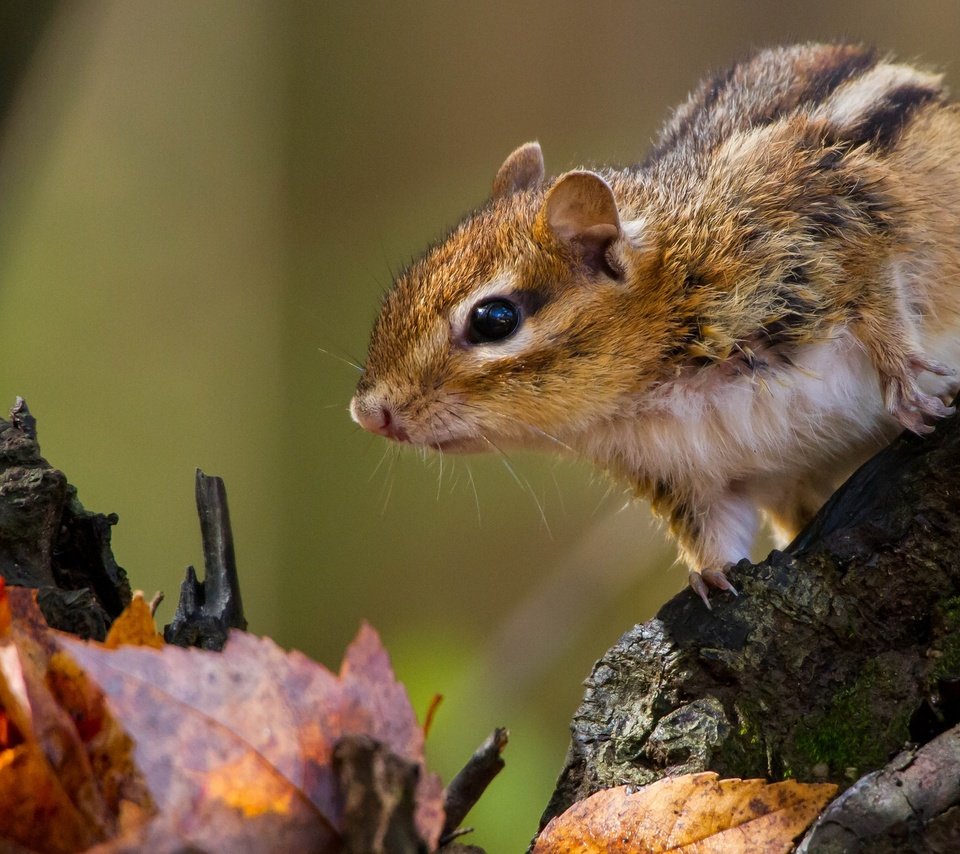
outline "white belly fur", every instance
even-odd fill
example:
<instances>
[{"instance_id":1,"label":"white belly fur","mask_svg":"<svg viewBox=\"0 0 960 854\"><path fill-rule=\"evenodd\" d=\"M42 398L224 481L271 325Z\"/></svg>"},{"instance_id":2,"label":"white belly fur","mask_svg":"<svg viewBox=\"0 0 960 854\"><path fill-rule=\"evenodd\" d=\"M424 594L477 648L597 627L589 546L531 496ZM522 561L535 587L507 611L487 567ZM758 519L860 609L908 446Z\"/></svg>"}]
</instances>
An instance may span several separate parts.
<instances>
[{"instance_id":1,"label":"white belly fur","mask_svg":"<svg viewBox=\"0 0 960 854\"><path fill-rule=\"evenodd\" d=\"M663 385L644 397L636 415L595 432L584 448L589 456L602 464L614 461L640 478L665 484L713 518L708 540L684 556L692 562L731 562L748 555L759 521L758 511L775 509L798 484L815 484L811 491L824 498L864 460L902 431L900 425L884 410L878 374L854 337L842 329L832 339L803 347L791 356L793 364L758 375L731 376L716 368L705 369ZM924 355L953 367L960 367L960 335L943 333L938 340L924 340ZM957 387L957 378L924 374L919 381L925 392L947 397Z\"/></svg>"}]
</instances>

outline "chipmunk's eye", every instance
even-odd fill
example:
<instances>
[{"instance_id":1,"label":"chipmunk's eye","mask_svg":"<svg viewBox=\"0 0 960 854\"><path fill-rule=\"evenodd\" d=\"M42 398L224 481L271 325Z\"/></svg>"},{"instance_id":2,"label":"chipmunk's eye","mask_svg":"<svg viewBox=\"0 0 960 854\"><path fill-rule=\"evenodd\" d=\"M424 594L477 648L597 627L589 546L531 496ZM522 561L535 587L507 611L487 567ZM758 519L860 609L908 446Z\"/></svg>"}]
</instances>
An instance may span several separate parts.
<instances>
[{"instance_id":1,"label":"chipmunk's eye","mask_svg":"<svg viewBox=\"0 0 960 854\"><path fill-rule=\"evenodd\" d=\"M468 340L474 344L498 341L507 338L516 331L520 324L521 317L519 307L506 299L499 298L483 302L473 307L470 314L466 335Z\"/></svg>"}]
</instances>

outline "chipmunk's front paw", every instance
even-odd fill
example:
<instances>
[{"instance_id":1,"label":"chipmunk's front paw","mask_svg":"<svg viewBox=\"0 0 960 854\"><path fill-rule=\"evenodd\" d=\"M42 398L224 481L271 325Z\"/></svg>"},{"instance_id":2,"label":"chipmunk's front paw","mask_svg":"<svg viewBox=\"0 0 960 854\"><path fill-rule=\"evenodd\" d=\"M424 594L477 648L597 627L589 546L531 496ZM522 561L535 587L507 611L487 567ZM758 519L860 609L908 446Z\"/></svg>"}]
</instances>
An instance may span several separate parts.
<instances>
[{"instance_id":1,"label":"chipmunk's front paw","mask_svg":"<svg viewBox=\"0 0 960 854\"><path fill-rule=\"evenodd\" d=\"M707 568L701 571L689 571L688 582L693 591L698 594L708 609L712 610L709 598L709 588L729 592L736 596L740 595L727 577L724 570Z\"/></svg>"},{"instance_id":2,"label":"chipmunk's front paw","mask_svg":"<svg viewBox=\"0 0 960 854\"><path fill-rule=\"evenodd\" d=\"M920 356L916 355L910 358L909 365L911 372L900 376L888 377L885 384L885 405L889 413L898 420L903 427L919 435L929 434L935 428L928 422L954 414L955 408L947 405L937 396L926 394L918 385L916 375L925 371L941 376L949 376L957 373L951 368Z\"/></svg>"},{"instance_id":3,"label":"chipmunk's front paw","mask_svg":"<svg viewBox=\"0 0 960 854\"><path fill-rule=\"evenodd\" d=\"M910 357L909 361L910 367L915 373L928 372L940 376L955 376L958 372L951 367L919 355L915 355Z\"/></svg>"}]
</instances>

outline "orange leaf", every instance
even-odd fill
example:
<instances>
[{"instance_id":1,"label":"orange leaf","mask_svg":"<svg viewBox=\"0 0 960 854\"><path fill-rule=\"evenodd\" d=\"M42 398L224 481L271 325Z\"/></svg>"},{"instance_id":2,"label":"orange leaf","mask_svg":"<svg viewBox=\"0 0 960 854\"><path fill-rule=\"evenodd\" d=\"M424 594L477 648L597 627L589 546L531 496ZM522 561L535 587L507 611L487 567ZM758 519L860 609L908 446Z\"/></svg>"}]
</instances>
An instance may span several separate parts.
<instances>
[{"instance_id":1,"label":"orange leaf","mask_svg":"<svg viewBox=\"0 0 960 854\"><path fill-rule=\"evenodd\" d=\"M35 592L9 586L0 593L0 607L8 607L13 619L0 640L0 704L7 734L0 759L0 840L11 840L45 851L78 850L109 836L116 830L118 803L121 797L137 797L145 809L152 808L146 790L138 783L131 759L132 745L104 708L101 697L82 672L74 666L72 675L64 670L63 653L57 652L51 633L35 603ZM86 734L80 724L79 705L63 701L68 695L83 696L91 710L99 704L96 729Z\"/></svg>"},{"instance_id":2,"label":"orange leaf","mask_svg":"<svg viewBox=\"0 0 960 854\"><path fill-rule=\"evenodd\" d=\"M164 645L163 638L157 631L149 606L144 600L142 591L135 591L130 603L114 621L104 642L106 648L114 649L122 645L148 646L159 649Z\"/></svg>"},{"instance_id":3,"label":"orange leaf","mask_svg":"<svg viewBox=\"0 0 960 854\"><path fill-rule=\"evenodd\" d=\"M325 850L338 845L342 810L331 762L333 746L345 735L367 735L407 761L423 765L423 736L403 686L395 680L387 654L374 630L365 625L345 654L339 677L297 652L285 652L268 639L234 631L222 653L168 646L158 649L125 645L115 650L65 637L60 642L108 696L109 704L136 742L136 761L161 812L153 827L168 827L191 845L232 851L257 850L268 840L272 850ZM431 849L436 846L442 822L440 781L434 774L422 773L418 784L416 820L419 833Z\"/></svg>"},{"instance_id":4,"label":"orange leaf","mask_svg":"<svg viewBox=\"0 0 960 854\"><path fill-rule=\"evenodd\" d=\"M39 611L33 590L0 588L0 616L5 608L11 620L0 636L0 842L56 853L86 849L90 854L191 848L237 852L338 850L343 832L355 833L357 812L345 813L331 761L335 746L348 735L376 741L380 755L400 759L415 771L409 779L416 782L415 819L419 835L430 849L436 846L443 820L441 781L423 769L423 733L376 633L365 625L345 655L339 677L298 653L286 653L270 641L236 632L223 653L125 644L115 649L50 631ZM155 631L142 599L127 611L114 638L152 641ZM382 815L396 807L389 785L380 791ZM343 774L343 751L336 753Z\"/></svg>"},{"instance_id":5,"label":"orange leaf","mask_svg":"<svg viewBox=\"0 0 960 854\"><path fill-rule=\"evenodd\" d=\"M576 851L582 854L627 854L657 854L668 851L702 854L736 854L740 852L789 852L797 838L833 797L837 787L832 784L805 784L790 780L771 784L761 780L720 779L713 771L664 779L640 789L624 786L603 790L577 803L548 824L538 838L533 854L557 854Z\"/></svg>"},{"instance_id":6,"label":"orange leaf","mask_svg":"<svg viewBox=\"0 0 960 854\"><path fill-rule=\"evenodd\" d=\"M59 704L70 716L83 743L101 795L112 815L116 815L126 803L133 803L152 811L153 806L145 783L134 765L133 742L108 708L103 694L66 652L58 651L50 657L47 673L47 684Z\"/></svg>"},{"instance_id":7,"label":"orange leaf","mask_svg":"<svg viewBox=\"0 0 960 854\"><path fill-rule=\"evenodd\" d=\"M423 726L422 727L425 739L428 737L435 715L445 697L438 693L433 695L424 718Z\"/></svg>"},{"instance_id":8,"label":"orange leaf","mask_svg":"<svg viewBox=\"0 0 960 854\"><path fill-rule=\"evenodd\" d=\"M9 600L6 590L6 582L4 577L0 575L0 637L9 630L12 618Z\"/></svg>"},{"instance_id":9,"label":"orange leaf","mask_svg":"<svg viewBox=\"0 0 960 854\"><path fill-rule=\"evenodd\" d=\"M0 820L0 840L15 842L35 850L56 854L83 850L103 836L99 829L91 825L81 811L75 806L66 790L62 786L46 757L36 744L22 744L15 748L0 751L0 802L2 809Z\"/></svg>"}]
</instances>

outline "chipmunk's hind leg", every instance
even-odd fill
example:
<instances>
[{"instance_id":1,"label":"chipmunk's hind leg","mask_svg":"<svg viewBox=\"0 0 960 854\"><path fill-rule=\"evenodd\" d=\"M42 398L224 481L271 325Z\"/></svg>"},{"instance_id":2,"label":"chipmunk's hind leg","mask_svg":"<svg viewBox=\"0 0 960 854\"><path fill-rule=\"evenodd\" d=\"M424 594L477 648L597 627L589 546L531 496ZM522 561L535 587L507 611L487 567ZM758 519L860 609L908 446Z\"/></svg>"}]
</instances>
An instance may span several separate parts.
<instances>
[{"instance_id":1,"label":"chipmunk's hind leg","mask_svg":"<svg viewBox=\"0 0 960 854\"><path fill-rule=\"evenodd\" d=\"M677 539L681 557L691 569L688 576L688 584L710 610L709 592L711 588L738 595L737 590L726 576L726 571L739 560L747 556L759 525L759 514L752 500L738 484L730 487L706 498L695 498L691 496L672 496L673 505L665 508L666 499L660 499L658 511L668 516L671 532Z\"/></svg>"},{"instance_id":2,"label":"chipmunk's hind leg","mask_svg":"<svg viewBox=\"0 0 960 854\"><path fill-rule=\"evenodd\" d=\"M780 484L780 488L775 491L767 490L765 495L757 497L772 530L775 547L779 549L785 548L813 518L832 493L834 485L818 473L811 473L791 484Z\"/></svg>"}]
</instances>

